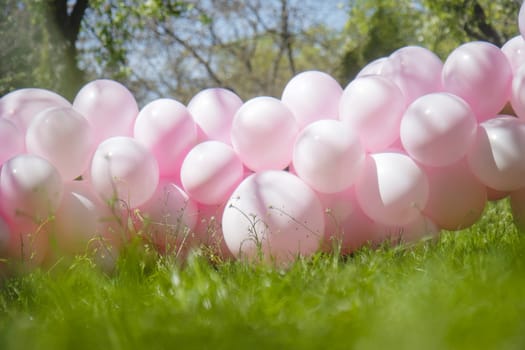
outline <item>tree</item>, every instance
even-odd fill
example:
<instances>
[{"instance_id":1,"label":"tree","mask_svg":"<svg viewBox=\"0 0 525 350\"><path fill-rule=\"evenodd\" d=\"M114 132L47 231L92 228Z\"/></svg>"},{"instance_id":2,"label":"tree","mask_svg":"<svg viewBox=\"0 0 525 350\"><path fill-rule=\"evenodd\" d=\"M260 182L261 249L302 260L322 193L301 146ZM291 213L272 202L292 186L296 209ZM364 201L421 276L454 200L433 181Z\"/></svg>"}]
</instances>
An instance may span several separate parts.
<instances>
[{"instance_id":1,"label":"tree","mask_svg":"<svg viewBox=\"0 0 525 350\"><path fill-rule=\"evenodd\" d=\"M78 0L74 2L65 0L33 1L27 1L1 0L3 11L0 16L1 30L4 39L0 45L1 61L4 63L0 69L0 96L16 88L34 86L55 90L67 97L71 97L71 92L78 88L83 81L81 72L76 65L77 51L75 46L80 30L81 23L88 5L88 0Z\"/></svg>"},{"instance_id":2,"label":"tree","mask_svg":"<svg viewBox=\"0 0 525 350\"><path fill-rule=\"evenodd\" d=\"M347 34L346 52L343 58L343 64L342 79L351 79L367 63L379 57L387 56L397 48L408 45L421 45L431 50L443 59L456 47L465 42L476 40L485 40L501 46L508 40L518 34L517 19L521 1L511 0L492 1L488 0L446 0L442 1L424 0L419 1L411 0L382 0L373 3L365 0L356 0L351 2L348 21L345 30Z\"/></svg>"}]
</instances>

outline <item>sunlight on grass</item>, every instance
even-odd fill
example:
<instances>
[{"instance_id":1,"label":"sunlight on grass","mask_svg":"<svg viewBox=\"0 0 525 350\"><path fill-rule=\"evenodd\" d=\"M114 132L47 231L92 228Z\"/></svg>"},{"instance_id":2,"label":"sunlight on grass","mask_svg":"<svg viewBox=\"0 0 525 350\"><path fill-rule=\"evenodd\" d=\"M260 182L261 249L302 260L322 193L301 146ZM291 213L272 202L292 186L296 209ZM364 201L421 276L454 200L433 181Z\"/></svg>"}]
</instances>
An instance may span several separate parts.
<instances>
[{"instance_id":1,"label":"sunlight on grass","mask_svg":"<svg viewBox=\"0 0 525 350\"><path fill-rule=\"evenodd\" d=\"M112 273L102 272L88 257L77 257L72 264L62 262L47 271L37 271L3 280L0 297L0 349L92 349L99 348L122 349L144 348L227 349L237 348L370 349L390 348L409 349L517 349L525 347L525 240L513 225L507 201L489 205L482 220L472 228L457 232L444 232L440 238L405 246L384 246L377 249L365 248L348 257L318 254L308 259L300 259L287 268L230 261L211 263L205 253L194 251L183 265L136 247L128 247Z\"/></svg>"}]
</instances>

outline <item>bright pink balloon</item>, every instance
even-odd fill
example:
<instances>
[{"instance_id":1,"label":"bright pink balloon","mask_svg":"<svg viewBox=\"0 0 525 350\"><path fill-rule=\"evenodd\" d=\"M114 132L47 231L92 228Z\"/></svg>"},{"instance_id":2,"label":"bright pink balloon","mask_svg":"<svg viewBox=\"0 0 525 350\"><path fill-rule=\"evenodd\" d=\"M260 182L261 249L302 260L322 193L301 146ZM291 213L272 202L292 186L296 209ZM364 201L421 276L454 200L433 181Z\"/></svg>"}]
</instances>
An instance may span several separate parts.
<instances>
[{"instance_id":1,"label":"bright pink balloon","mask_svg":"<svg viewBox=\"0 0 525 350\"><path fill-rule=\"evenodd\" d=\"M103 200L111 203L116 200L124 202L128 207L133 208L137 207L149 200L155 191L159 180L159 171L157 162L151 152L137 140L127 137L121 136L107 139L99 145L93 157L91 167L91 174L90 178L94 189Z\"/></svg>"},{"instance_id":2,"label":"bright pink balloon","mask_svg":"<svg viewBox=\"0 0 525 350\"><path fill-rule=\"evenodd\" d=\"M440 229L431 219L421 214L408 223L401 225L387 225L376 222L372 225L373 237L372 241L377 244L387 241L394 244L401 243L409 243L417 241L427 237L435 237L439 235Z\"/></svg>"},{"instance_id":3,"label":"bright pink balloon","mask_svg":"<svg viewBox=\"0 0 525 350\"><path fill-rule=\"evenodd\" d=\"M46 160L40 157L34 155L24 154L12 158L3 165L0 172L0 204L3 208L4 213L11 219L20 219L24 221L39 223L43 222L49 219L53 216L62 199L63 191L63 184L60 175L54 166Z\"/></svg>"},{"instance_id":4,"label":"bright pink balloon","mask_svg":"<svg viewBox=\"0 0 525 350\"><path fill-rule=\"evenodd\" d=\"M507 191L498 191L493 189L489 187L486 187L487 197L488 201L497 201L505 198L509 196L511 192Z\"/></svg>"},{"instance_id":5,"label":"bright pink balloon","mask_svg":"<svg viewBox=\"0 0 525 350\"><path fill-rule=\"evenodd\" d=\"M222 141L227 144L231 144L231 139L230 135L233 118L238 109L242 106L243 102L240 97L233 92L223 88L210 88L201 91L192 98L188 104L188 108L195 121L198 126L199 136L199 141L212 140Z\"/></svg>"},{"instance_id":6,"label":"bright pink balloon","mask_svg":"<svg viewBox=\"0 0 525 350\"><path fill-rule=\"evenodd\" d=\"M455 49L446 60L443 69L442 80L445 91L450 92L464 99L472 108L477 118L481 122L494 117L500 112L510 98L512 75L512 69L506 57L498 47L490 43L477 41L464 44Z\"/></svg>"},{"instance_id":7,"label":"bright pink balloon","mask_svg":"<svg viewBox=\"0 0 525 350\"><path fill-rule=\"evenodd\" d=\"M20 154L24 153L25 149L25 145L24 136L23 132L11 121L4 118L0 118L0 167L6 161L12 157Z\"/></svg>"},{"instance_id":8,"label":"bright pink balloon","mask_svg":"<svg viewBox=\"0 0 525 350\"><path fill-rule=\"evenodd\" d=\"M501 50L507 58L511 67L513 74L517 74L516 73L523 63L525 63L525 39L521 35L517 35L509 40L502 46Z\"/></svg>"},{"instance_id":9,"label":"bright pink balloon","mask_svg":"<svg viewBox=\"0 0 525 350\"><path fill-rule=\"evenodd\" d=\"M346 125L342 121L326 119L314 122L306 127L298 136L294 147L293 160L294 168L299 177L317 191L327 193L339 192L351 186L359 174L364 164L365 153L358 136Z\"/></svg>"},{"instance_id":10,"label":"bright pink balloon","mask_svg":"<svg viewBox=\"0 0 525 350\"><path fill-rule=\"evenodd\" d=\"M225 240L228 247L235 256L242 258L256 259L261 253L265 260L273 260L280 262L291 261L298 255L308 255L316 251L320 246L325 227L323 209L319 199L313 190L308 187L301 179L285 171L264 171L250 176L243 181L234 192L227 204L222 219L222 226Z\"/></svg>"},{"instance_id":11,"label":"bright pink balloon","mask_svg":"<svg viewBox=\"0 0 525 350\"><path fill-rule=\"evenodd\" d=\"M483 213L487 200L487 194L485 186L472 174L465 160L460 161L446 167L425 167L424 169L429 181L429 198L424 210L424 214L433 220L439 227L449 230L455 230L467 228L471 226L479 220Z\"/></svg>"},{"instance_id":12,"label":"bright pink balloon","mask_svg":"<svg viewBox=\"0 0 525 350\"><path fill-rule=\"evenodd\" d=\"M512 192L510 196L510 204L514 222L519 230L522 232L525 232L525 187L518 190Z\"/></svg>"},{"instance_id":13,"label":"bright pink balloon","mask_svg":"<svg viewBox=\"0 0 525 350\"><path fill-rule=\"evenodd\" d=\"M403 147L412 158L425 165L438 167L452 164L464 157L474 141L477 130L477 120L469 105L462 99L449 93L432 93L416 99L406 110L401 121L400 136Z\"/></svg>"},{"instance_id":14,"label":"bright pink balloon","mask_svg":"<svg viewBox=\"0 0 525 350\"><path fill-rule=\"evenodd\" d=\"M294 142L299 130L295 119L289 108L276 98L262 96L254 98L244 103L234 117L231 133L233 147L245 165L253 171L273 170L280 170L285 168L291 163Z\"/></svg>"},{"instance_id":15,"label":"bright pink balloon","mask_svg":"<svg viewBox=\"0 0 525 350\"><path fill-rule=\"evenodd\" d=\"M139 111L137 103L131 92L123 85L115 81L106 79L102 79L89 82L80 89L73 102L73 107L80 113L87 118L95 131L95 143L97 144L108 138L116 136L131 136L133 132L133 126Z\"/></svg>"},{"instance_id":16,"label":"bright pink balloon","mask_svg":"<svg viewBox=\"0 0 525 350\"><path fill-rule=\"evenodd\" d=\"M510 100L512 108L515 113L521 120L525 120L525 65L522 65L517 71L514 76L512 82L512 86Z\"/></svg>"},{"instance_id":17,"label":"bright pink balloon","mask_svg":"<svg viewBox=\"0 0 525 350\"><path fill-rule=\"evenodd\" d=\"M185 192L169 179L161 179L153 196L145 203L138 208L138 215L140 218L140 226L146 236L150 238L155 245L163 252L175 251L183 247L191 245L193 240L193 231L196 226L198 217L197 205Z\"/></svg>"},{"instance_id":18,"label":"bright pink balloon","mask_svg":"<svg viewBox=\"0 0 525 350\"><path fill-rule=\"evenodd\" d=\"M197 142L197 127L189 111L184 105L177 101L172 99L157 99L144 107L140 112L135 122L134 129L134 137L148 148L158 160L160 176L175 176L179 174L184 157Z\"/></svg>"},{"instance_id":19,"label":"bright pink balloon","mask_svg":"<svg viewBox=\"0 0 525 350\"><path fill-rule=\"evenodd\" d=\"M98 200L89 183L85 181L69 181L64 183L64 193L62 201L56 213L56 215L51 232L55 235L57 254L60 256L64 254L71 255L84 253L89 251L91 241L96 239L103 233L104 225L102 214L103 210L102 205Z\"/></svg>"},{"instance_id":20,"label":"bright pink balloon","mask_svg":"<svg viewBox=\"0 0 525 350\"><path fill-rule=\"evenodd\" d=\"M478 178L487 186L499 191L513 191L525 186L525 162L523 156L525 153L525 122L517 118L509 116L500 116L482 123L478 129L477 137L468 155L468 163L470 168L474 175Z\"/></svg>"},{"instance_id":21,"label":"bright pink balloon","mask_svg":"<svg viewBox=\"0 0 525 350\"><path fill-rule=\"evenodd\" d=\"M281 100L293 113L297 121L300 130L311 123L321 119L337 119L339 111L338 108L340 99L343 91L339 83L330 75L319 71L307 71L298 74L291 79L284 88L282 95Z\"/></svg>"},{"instance_id":22,"label":"bright pink balloon","mask_svg":"<svg viewBox=\"0 0 525 350\"><path fill-rule=\"evenodd\" d=\"M402 92L394 83L381 76L375 76L371 75L355 79L346 87L340 101L339 110L340 120L346 123L360 136L362 143L367 151L372 152L382 151L395 141L399 136L399 127L402 116L406 106Z\"/></svg>"},{"instance_id":23,"label":"bright pink balloon","mask_svg":"<svg viewBox=\"0 0 525 350\"><path fill-rule=\"evenodd\" d=\"M343 191L335 193L317 193L318 196L323 206L325 215L325 232L323 246L324 251L329 251L340 244L341 253L346 254L350 253L372 241L374 239L373 232L373 221L367 216L364 213L357 201L354 188L351 187Z\"/></svg>"},{"instance_id":24,"label":"bright pink balloon","mask_svg":"<svg viewBox=\"0 0 525 350\"><path fill-rule=\"evenodd\" d=\"M192 199L204 204L211 205L215 205L225 202L237 186L242 181L244 172L243 165L241 161L233 149L228 145L218 141L206 141L194 147L188 154L184 160L181 170L181 181L184 188Z\"/></svg>"},{"instance_id":25,"label":"bright pink balloon","mask_svg":"<svg viewBox=\"0 0 525 350\"><path fill-rule=\"evenodd\" d=\"M416 219L428 202L429 186L427 177L419 166L407 155L399 153L378 153L368 156L363 170L355 186L358 202L366 215L375 221L387 225L404 225Z\"/></svg>"},{"instance_id":26,"label":"bright pink balloon","mask_svg":"<svg viewBox=\"0 0 525 350\"><path fill-rule=\"evenodd\" d=\"M437 55L431 51L425 48L417 46L407 46L394 51L382 65L380 74L395 83L401 90L405 98L406 104L409 104L419 97L430 93L442 91L441 78L443 63Z\"/></svg>"},{"instance_id":27,"label":"bright pink balloon","mask_svg":"<svg viewBox=\"0 0 525 350\"><path fill-rule=\"evenodd\" d=\"M64 180L72 180L79 176L87 169L94 147L94 140L93 131L88 121L71 107L61 107L48 109L38 114L33 120L27 129L26 138L26 147L28 152L40 156L48 161L55 166Z\"/></svg>"},{"instance_id":28,"label":"bright pink balloon","mask_svg":"<svg viewBox=\"0 0 525 350\"><path fill-rule=\"evenodd\" d=\"M15 123L20 130L24 133L34 117L41 112L49 108L56 107L71 107L71 103L61 96L49 90L34 88L26 88L13 91L0 98L0 118L5 118L10 120Z\"/></svg>"}]
</instances>

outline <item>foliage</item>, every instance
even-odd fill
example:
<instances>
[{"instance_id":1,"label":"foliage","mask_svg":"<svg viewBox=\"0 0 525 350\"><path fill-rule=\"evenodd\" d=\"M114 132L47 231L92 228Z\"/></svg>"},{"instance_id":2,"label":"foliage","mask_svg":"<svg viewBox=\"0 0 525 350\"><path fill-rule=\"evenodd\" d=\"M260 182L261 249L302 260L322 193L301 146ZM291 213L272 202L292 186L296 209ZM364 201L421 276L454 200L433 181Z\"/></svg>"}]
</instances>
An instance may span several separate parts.
<instances>
[{"instance_id":1,"label":"foliage","mask_svg":"<svg viewBox=\"0 0 525 350\"><path fill-rule=\"evenodd\" d=\"M434 52L443 59L455 48L465 42L477 40L488 41L498 46L502 46L506 41L518 34L517 19L521 1L511 0L494 1L486 0L449 0L443 1L421 0L404 0L400 1L384 0L373 2L361 0L351 1L349 12L349 19L346 25L347 41L346 53L343 57L343 65L342 78L352 78L367 63L375 59L386 56L396 49L408 45L419 45L427 48Z\"/></svg>"},{"instance_id":2,"label":"foliage","mask_svg":"<svg viewBox=\"0 0 525 350\"><path fill-rule=\"evenodd\" d=\"M328 346L334 349L358 348L363 349L393 348L406 349L521 349L525 344L524 300L525 286L525 239L513 226L507 200L489 207L483 219L472 228L457 232L445 232L439 239L399 246L386 245L377 249L365 248L345 258L322 254L297 261L288 268L228 261L211 264L203 253L194 252L183 266L166 257L160 259L150 252L130 247L122 257L115 271L103 273L88 257L78 257L71 265L61 261L49 270L41 270L4 280L0 292L0 348L8 350L34 348L44 349L93 348L129 349L142 348L161 349L179 347L187 349L284 348L318 349Z\"/></svg>"}]
</instances>

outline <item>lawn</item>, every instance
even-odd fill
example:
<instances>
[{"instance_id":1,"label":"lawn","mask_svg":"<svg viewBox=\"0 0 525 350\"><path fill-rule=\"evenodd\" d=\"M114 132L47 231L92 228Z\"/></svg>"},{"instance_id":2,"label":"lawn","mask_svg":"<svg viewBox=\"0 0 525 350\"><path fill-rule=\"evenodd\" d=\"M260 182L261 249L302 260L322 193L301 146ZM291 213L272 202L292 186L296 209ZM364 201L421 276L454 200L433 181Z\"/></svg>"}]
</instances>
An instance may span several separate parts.
<instances>
[{"instance_id":1,"label":"lawn","mask_svg":"<svg viewBox=\"0 0 525 350\"><path fill-rule=\"evenodd\" d=\"M398 246L386 245L377 249L363 248L351 256L319 255L298 261L286 268L236 262L211 262L207 254L194 252L183 266L167 258L158 258L154 254L131 248L121 257L115 272L103 272L87 257L78 257L72 262L62 261L51 268L4 279L0 288L0 349L227 349L282 348L321 349L525 349L525 239L513 225L507 201L488 205L484 218L472 228L457 232L444 232L439 239Z\"/></svg>"}]
</instances>

